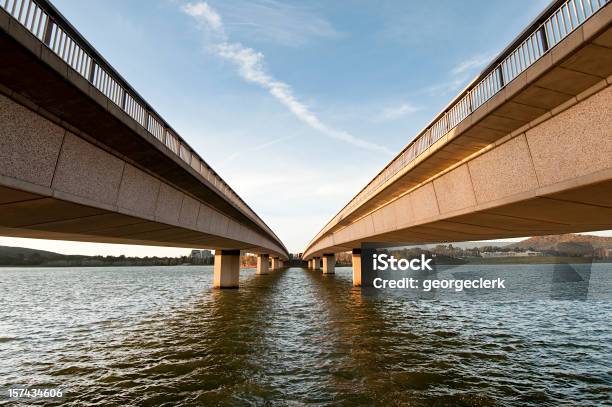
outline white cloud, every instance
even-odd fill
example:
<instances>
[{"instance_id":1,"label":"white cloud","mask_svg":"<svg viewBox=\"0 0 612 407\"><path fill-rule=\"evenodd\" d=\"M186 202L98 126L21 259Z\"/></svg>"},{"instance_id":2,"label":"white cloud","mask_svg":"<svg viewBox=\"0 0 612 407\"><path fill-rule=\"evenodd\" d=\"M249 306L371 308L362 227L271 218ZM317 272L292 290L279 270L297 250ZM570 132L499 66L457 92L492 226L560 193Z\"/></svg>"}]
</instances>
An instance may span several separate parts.
<instances>
[{"instance_id":1,"label":"white cloud","mask_svg":"<svg viewBox=\"0 0 612 407\"><path fill-rule=\"evenodd\" d=\"M122 255L143 257L147 256L174 257L187 255L189 252L189 248L156 247L136 245L105 243L80 242L76 241L52 240L0 236L0 246L5 246L31 248L39 250L45 250L68 255L83 255L92 256L103 255L118 256Z\"/></svg>"},{"instance_id":2,"label":"white cloud","mask_svg":"<svg viewBox=\"0 0 612 407\"><path fill-rule=\"evenodd\" d=\"M419 108L408 103L404 103L397 106L385 108L373 121L392 121L411 114L419 110Z\"/></svg>"},{"instance_id":3,"label":"white cloud","mask_svg":"<svg viewBox=\"0 0 612 407\"><path fill-rule=\"evenodd\" d=\"M225 0L217 2L218 8L225 17L225 26L232 34L242 38L248 38L252 41L271 43L283 46L295 47L302 46L317 38L336 38L341 36L328 21L318 16L308 9L316 6L311 3L291 4L285 1L269 0Z\"/></svg>"},{"instance_id":4,"label":"white cloud","mask_svg":"<svg viewBox=\"0 0 612 407\"><path fill-rule=\"evenodd\" d=\"M459 75L472 73L477 70L483 69L485 65L491 61L492 57L489 55L476 55L462 62L455 66L452 70L452 75Z\"/></svg>"},{"instance_id":5,"label":"white cloud","mask_svg":"<svg viewBox=\"0 0 612 407\"><path fill-rule=\"evenodd\" d=\"M220 15L205 2L200 2L198 3L190 3L183 6L182 10L187 14L198 19L198 21L205 26L218 33L224 33L223 23Z\"/></svg>"},{"instance_id":6,"label":"white cloud","mask_svg":"<svg viewBox=\"0 0 612 407\"><path fill-rule=\"evenodd\" d=\"M239 149L235 152L227 157L222 163L225 164L232 161L240 156L256 151L262 150L271 146L291 139L296 136L284 136L253 146Z\"/></svg>"},{"instance_id":7,"label":"white cloud","mask_svg":"<svg viewBox=\"0 0 612 407\"><path fill-rule=\"evenodd\" d=\"M393 155L393 151L385 146L360 139L344 131L336 129L326 124L302 102L294 95L292 87L285 83L277 80L267 72L265 65L265 56L260 52L236 42L230 42L225 39L210 47L218 56L229 61L235 65L239 74L245 81L256 84L265 89L284 106L297 118L313 129L330 138L342 141L348 144L361 148ZM183 11L196 19L200 26L205 26L219 33L224 33L221 17L206 3L193 3L183 7Z\"/></svg>"},{"instance_id":8,"label":"white cloud","mask_svg":"<svg viewBox=\"0 0 612 407\"><path fill-rule=\"evenodd\" d=\"M469 83L469 81L475 77L493 58L490 54L481 54L470 57L456 65L451 69L449 78L442 82L433 85L425 89L427 93L440 96L446 96L451 93L457 92Z\"/></svg>"}]
</instances>

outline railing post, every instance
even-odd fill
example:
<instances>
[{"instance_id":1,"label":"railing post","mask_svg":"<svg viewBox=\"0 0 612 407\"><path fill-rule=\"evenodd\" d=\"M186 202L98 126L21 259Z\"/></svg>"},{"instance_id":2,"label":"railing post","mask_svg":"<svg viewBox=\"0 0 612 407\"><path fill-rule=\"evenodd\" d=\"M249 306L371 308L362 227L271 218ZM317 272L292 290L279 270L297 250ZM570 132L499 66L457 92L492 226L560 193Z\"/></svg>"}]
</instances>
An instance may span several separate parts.
<instances>
[{"instance_id":1,"label":"railing post","mask_svg":"<svg viewBox=\"0 0 612 407\"><path fill-rule=\"evenodd\" d=\"M546 53L549 49L549 43L547 37L547 33L545 25L543 25L539 30L541 40L543 49L543 53Z\"/></svg>"},{"instance_id":2,"label":"railing post","mask_svg":"<svg viewBox=\"0 0 612 407\"><path fill-rule=\"evenodd\" d=\"M122 98L122 102L121 106L123 111L125 111L126 107L127 93L127 91L122 85L121 88L123 92Z\"/></svg>"},{"instance_id":3,"label":"railing post","mask_svg":"<svg viewBox=\"0 0 612 407\"><path fill-rule=\"evenodd\" d=\"M94 84L95 66L96 64L93 58L90 55L90 59L91 63L89 68L89 72L87 77L88 81L92 84Z\"/></svg>"},{"instance_id":4,"label":"railing post","mask_svg":"<svg viewBox=\"0 0 612 407\"><path fill-rule=\"evenodd\" d=\"M51 18L47 15L47 17L44 29L43 36L43 40L45 44L49 47L51 47L51 43L52 25L54 24Z\"/></svg>"},{"instance_id":5,"label":"railing post","mask_svg":"<svg viewBox=\"0 0 612 407\"><path fill-rule=\"evenodd\" d=\"M144 121L143 127L148 131L149 113L147 109L143 109L143 123Z\"/></svg>"},{"instance_id":6,"label":"railing post","mask_svg":"<svg viewBox=\"0 0 612 407\"><path fill-rule=\"evenodd\" d=\"M505 83L502 70L501 67L501 65L500 64L497 68L498 73L498 77L500 85L500 89L505 86Z\"/></svg>"}]
</instances>

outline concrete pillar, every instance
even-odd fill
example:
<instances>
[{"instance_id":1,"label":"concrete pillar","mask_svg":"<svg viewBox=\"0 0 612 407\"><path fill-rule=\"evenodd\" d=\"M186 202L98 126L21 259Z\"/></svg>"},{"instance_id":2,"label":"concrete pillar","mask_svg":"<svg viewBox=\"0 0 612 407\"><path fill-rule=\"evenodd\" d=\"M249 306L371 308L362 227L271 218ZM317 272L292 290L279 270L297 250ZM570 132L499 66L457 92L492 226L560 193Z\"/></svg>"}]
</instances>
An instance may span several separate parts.
<instances>
[{"instance_id":1,"label":"concrete pillar","mask_svg":"<svg viewBox=\"0 0 612 407\"><path fill-rule=\"evenodd\" d=\"M353 286L357 287L361 287L361 249L357 248L352 250L352 259L353 281Z\"/></svg>"},{"instance_id":2,"label":"concrete pillar","mask_svg":"<svg viewBox=\"0 0 612 407\"><path fill-rule=\"evenodd\" d=\"M271 270L278 270L280 267L279 261L280 261L278 257L273 257L272 259Z\"/></svg>"},{"instance_id":3,"label":"concrete pillar","mask_svg":"<svg viewBox=\"0 0 612 407\"><path fill-rule=\"evenodd\" d=\"M311 270L314 268L313 261L313 259L309 259L308 262L308 269Z\"/></svg>"},{"instance_id":4,"label":"concrete pillar","mask_svg":"<svg viewBox=\"0 0 612 407\"><path fill-rule=\"evenodd\" d=\"M269 270L269 255L267 254L261 254L257 255L257 266L256 273L257 275L261 275L268 274Z\"/></svg>"},{"instance_id":5,"label":"concrete pillar","mask_svg":"<svg viewBox=\"0 0 612 407\"><path fill-rule=\"evenodd\" d=\"M328 253L323 255L323 274L335 274L335 254L333 253Z\"/></svg>"},{"instance_id":6,"label":"concrete pillar","mask_svg":"<svg viewBox=\"0 0 612 407\"><path fill-rule=\"evenodd\" d=\"M313 270L319 270L320 268L319 263L319 259L318 257L314 257L313 260Z\"/></svg>"},{"instance_id":7,"label":"concrete pillar","mask_svg":"<svg viewBox=\"0 0 612 407\"><path fill-rule=\"evenodd\" d=\"M215 250L214 269L214 277L213 284L214 288L238 288L239 284L240 258L240 250Z\"/></svg>"}]
</instances>

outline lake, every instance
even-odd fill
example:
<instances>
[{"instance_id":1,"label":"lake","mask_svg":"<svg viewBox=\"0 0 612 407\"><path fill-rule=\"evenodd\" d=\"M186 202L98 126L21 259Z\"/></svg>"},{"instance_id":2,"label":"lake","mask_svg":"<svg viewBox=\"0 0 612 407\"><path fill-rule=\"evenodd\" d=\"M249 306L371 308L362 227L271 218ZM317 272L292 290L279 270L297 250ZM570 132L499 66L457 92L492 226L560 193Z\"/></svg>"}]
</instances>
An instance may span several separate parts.
<instances>
[{"instance_id":1,"label":"lake","mask_svg":"<svg viewBox=\"0 0 612 407\"><path fill-rule=\"evenodd\" d=\"M62 399L18 399L25 405L226 405L317 406L340 405L422 406L435 405L602 405L611 403L612 383L612 302L606 300L541 298L526 300L507 298L497 301L413 298L394 290L393 295L352 287L350 268L338 268L332 277L295 267L258 277L253 269L242 269L239 290L212 290L212 266L188 266L180 267L102 268L0 268L0 406L18 403L7 398L7 388L21 387L62 388ZM593 264L593 270L612 272L612 264ZM527 267L536 274L541 266L533 265ZM470 266L475 273L481 266Z\"/></svg>"}]
</instances>

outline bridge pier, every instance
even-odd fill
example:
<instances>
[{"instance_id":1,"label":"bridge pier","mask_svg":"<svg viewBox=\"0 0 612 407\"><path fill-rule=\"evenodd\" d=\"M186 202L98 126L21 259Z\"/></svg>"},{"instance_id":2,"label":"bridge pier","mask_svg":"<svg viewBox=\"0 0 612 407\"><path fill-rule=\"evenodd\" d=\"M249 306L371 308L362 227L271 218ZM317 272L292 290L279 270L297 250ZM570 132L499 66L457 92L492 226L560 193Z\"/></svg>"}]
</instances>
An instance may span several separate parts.
<instances>
[{"instance_id":1,"label":"bridge pier","mask_svg":"<svg viewBox=\"0 0 612 407\"><path fill-rule=\"evenodd\" d=\"M308 268L309 270L313 270L314 268L314 261L313 259L309 259L308 262Z\"/></svg>"},{"instance_id":2,"label":"bridge pier","mask_svg":"<svg viewBox=\"0 0 612 407\"><path fill-rule=\"evenodd\" d=\"M215 250L214 269L214 280L213 284L214 288L239 288L240 250Z\"/></svg>"},{"instance_id":3,"label":"bridge pier","mask_svg":"<svg viewBox=\"0 0 612 407\"><path fill-rule=\"evenodd\" d=\"M273 257L271 263L271 268L270 268L272 271L277 270L280 268L280 259L277 257Z\"/></svg>"},{"instance_id":4,"label":"bridge pier","mask_svg":"<svg viewBox=\"0 0 612 407\"><path fill-rule=\"evenodd\" d=\"M313 260L313 270L319 270L320 268L319 263L319 259L318 257L314 257Z\"/></svg>"},{"instance_id":5,"label":"bridge pier","mask_svg":"<svg viewBox=\"0 0 612 407\"><path fill-rule=\"evenodd\" d=\"M353 286L358 287L362 286L361 277L361 248L356 248L352 250L352 259L353 281Z\"/></svg>"},{"instance_id":6,"label":"bridge pier","mask_svg":"<svg viewBox=\"0 0 612 407\"><path fill-rule=\"evenodd\" d=\"M323 254L323 274L335 274L335 254L333 253L326 253L328 254Z\"/></svg>"},{"instance_id":7,"label":"bridge pier","mask_svg":"<svg viewBox=\"0 0 612 407\"><path fill-rule=\"evenodd\" d=\"M257 256L257 265L256 274L259 275L264 275L269 273L269 255L267 254L260 254L258 255Z\"/></svg>"}]
</instances>

